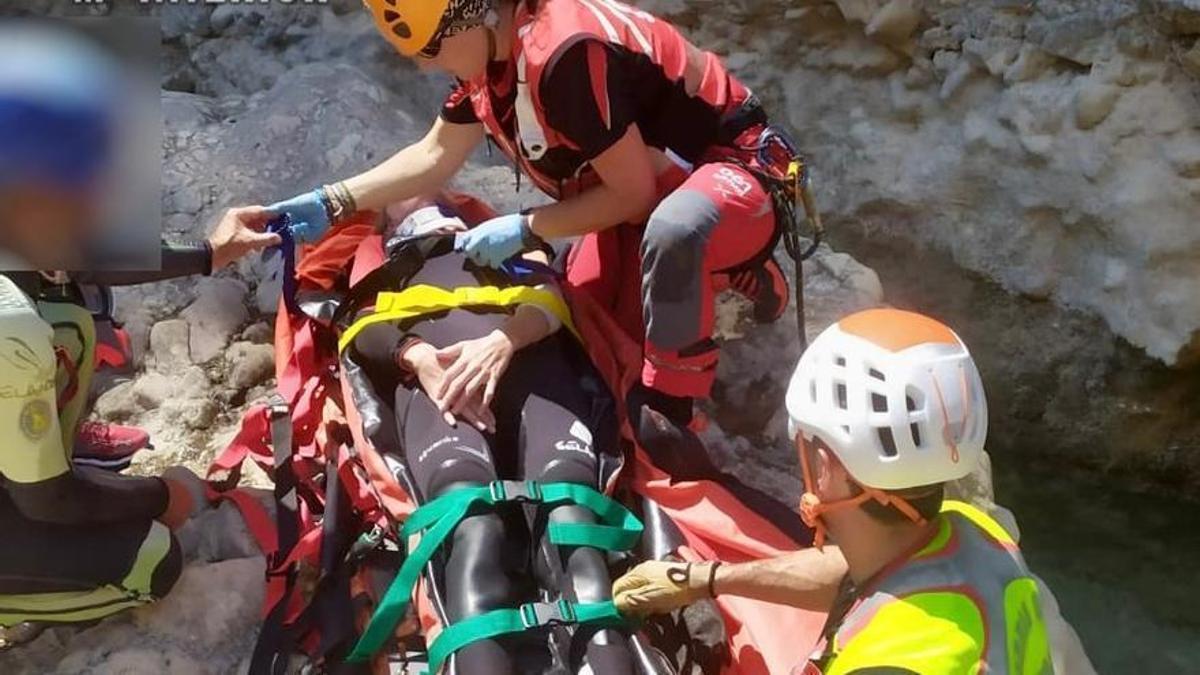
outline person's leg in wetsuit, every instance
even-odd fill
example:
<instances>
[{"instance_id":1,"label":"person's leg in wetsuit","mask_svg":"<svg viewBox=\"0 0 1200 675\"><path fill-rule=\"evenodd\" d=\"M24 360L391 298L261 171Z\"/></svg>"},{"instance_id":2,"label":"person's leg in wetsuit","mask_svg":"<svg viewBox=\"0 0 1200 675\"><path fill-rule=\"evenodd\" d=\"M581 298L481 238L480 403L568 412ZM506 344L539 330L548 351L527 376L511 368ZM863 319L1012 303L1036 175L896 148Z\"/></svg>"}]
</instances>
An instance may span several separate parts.
<instances>
[{"instance_id":1,"label":"person's leg in wetsuit","mask_svg":"<svg viewBox=\"0 0 1200 675\"><path fill-rule=\"evenodd\" d=\"M497 397L496 411L498 419L520 420L518 445L523 478L545 483L568 482L599 488L599 453L609 449L615 440L616 421L611 406L597 405L596 396L607 396L600 391L589 393L582 385L587 376L572 364L561 341L569 338L556 335L514 356ZM611 584L604 551L589 547L556 547L548 541L543 529L538 535L535 568L547 588L559 587L567 598L583 604L611 599ZM583 629L577 636L572 653L577 653L585 638L584 658L591 672L601 675L622 675L634 672L626 634L612 629ZM546 523L591 523L596 520L590 511L575 505L558 505L546 515Z\"/></svg>"},{"instance_id":2,"label":"person's leg in wetsuit","mask_svg":"<svg viewBox=\"0 0 1200 675\"><path fill-rule=\"evenodd\" d=\"M166 526L151 520L137 520L100 524L67 524L33 521L23 516L9 503L0 506L0 531L5 533L4 555L0 557L0 625L12 625L21 621L72 622L102 618L122 609L142 605L150 598L163 598L180 576L183 560L179 545ZM9 501L0 494L0 501Z\"/></svg>"},{"instance_id":3,"label":"person's leg in wetsuit","mask_svg":"<svg viewBox=\"0 0 1200 675\"><path fill-rule=\"evenodd\" d=\"M435 405L422 390L400 385L396 390L395 407L401 443L423 503L457 488L484 485L498 478L489 445L480 432L466 424L448 425ZM451 624L494 609L514 607L520 602L515 582L526 552L506 550L516 542L507 533L503 515L489 508L481 508L472 512L459 523L444 549L442 599L447 621ZM511 656L499 640L476 641L457 652L450 662L452 672L488 675L501 675L515 672Z\"/></svg>"}]
</instances>

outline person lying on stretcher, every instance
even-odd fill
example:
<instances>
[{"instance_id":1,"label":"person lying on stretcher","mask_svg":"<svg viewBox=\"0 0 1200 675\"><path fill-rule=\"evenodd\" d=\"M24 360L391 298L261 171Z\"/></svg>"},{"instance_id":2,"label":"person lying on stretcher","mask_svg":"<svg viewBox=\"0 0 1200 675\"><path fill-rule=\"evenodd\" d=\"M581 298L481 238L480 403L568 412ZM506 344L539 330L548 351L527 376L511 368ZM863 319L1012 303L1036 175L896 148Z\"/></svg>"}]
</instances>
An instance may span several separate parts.
<instances>
[{"instance_id":1,"label":"person lying on stretcher","mask_svg":"<svg viewBox=\"0 0 1200 675\"><path fill-rule=\"evenodd\" d=\"M619 462L613 402L599 377L563 323L565 312L543 250L524 254L540 271L480 268L456 251L430 257L405 286L408 290L421 285L447 290L524 285L551 294L558 302L523 303L510 308L474 306L403 320L372 323L353 335L353 359L364 368L383 403L393 405L396 436L394 446L382 448L399 467L421 505L459 488L483 486L497 480L532 480L544 483L579 483L601 491ZM605 552L589 547L556 547L546 538L547 522L593 522L594 514L577 505L557 505L530 517L516 504L469 511L434 560L434 583L448 626L489 611L536 601L600 602L611 598ZM474 642L455 653L452 672L491 674L545 671L550 665L544 630L538 644L534 635L513 635ZM577 631L574 643L555 659L581 661L602 674L634 672L627 637L621 630L591 628ZM388 209L391 219L404 218L385 239L388 252L414 238L452 234L466 229L462 221L430 199L420 199Z\"/></svg>"}]
</instances>

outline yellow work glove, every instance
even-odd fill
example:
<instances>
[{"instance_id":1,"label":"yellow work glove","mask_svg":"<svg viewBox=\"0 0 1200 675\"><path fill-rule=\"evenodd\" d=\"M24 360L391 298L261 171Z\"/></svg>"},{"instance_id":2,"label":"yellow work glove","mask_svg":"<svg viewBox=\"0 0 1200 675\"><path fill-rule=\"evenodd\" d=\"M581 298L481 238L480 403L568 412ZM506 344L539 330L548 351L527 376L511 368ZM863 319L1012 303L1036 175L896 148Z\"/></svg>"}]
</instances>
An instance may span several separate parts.
<instances>
[{"instance_id":1,"label":"yellow work glove","mask_svg":"<svg viewBox=\"0 0 1200 675\"><path fill-rule=\"evenodd\" d=\"M613 586L614 603L622 614L643 615L667 613L713 595L713 581L719 563L695 563L660 561L647 561L638 565L617 580Z\"/></svg>"}]
</instances>

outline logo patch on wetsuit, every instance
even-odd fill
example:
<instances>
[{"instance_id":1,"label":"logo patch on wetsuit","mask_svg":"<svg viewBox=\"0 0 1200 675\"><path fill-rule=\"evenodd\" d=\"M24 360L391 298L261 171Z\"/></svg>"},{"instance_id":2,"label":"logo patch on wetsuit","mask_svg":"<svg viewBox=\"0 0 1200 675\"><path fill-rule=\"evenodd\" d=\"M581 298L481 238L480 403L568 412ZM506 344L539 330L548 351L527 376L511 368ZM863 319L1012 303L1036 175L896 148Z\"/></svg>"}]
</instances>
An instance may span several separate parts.
<instances>
[{"instance_id":1,"label":"logo patch on wetsuit","mask_svg":"<svg viewBox=\"0 0 1200 675\"><path fill-rule=\"evenodd\" d=\"M419 463L424 463L432 453L443 446L450 444L454 444L453 449L472 455L480 459L485 463L490 464L491 460L490 455L484 450L476 448L463 444L458 436L444 436L423 450L419 455L417 461Z\"/></svg>"},{"instance_id":2,"label":"logo patch on wetsuit","mask_svg":"<svg viewBox=\"0 0 1200 675\"><path fill-rule=\"evenodd\" d=\"M31 441L41 441L52 426L53 412L49 404L44 400L34 400L25 404L21 411L19 418L19 426L24 436Z\"/></svg>"},{"instance_id":3,"label":"logo patch on wetsuit","mask_svg":"<svg viewBox=\"0 0 1200 675\"><path fill-rule=\"evenodd\" d=\"M581 441L585 444L590 446L593 442L593 437L589 428L579 420L575 420L569 430L570 434Z\"/></svg>"},{"instance_id":4,"label":"logo patch on wetsuit","mask_svg":"<svg viewBox=\"0 0 1200 675\"><path fill-rule=\"evenodd\" d=\"M456 436L445 436L430 445L421 452L418 457L418 463L423 463L428 457L432 453L437 449L442 446L449 443L457 443L460 439Z\"/></svg>"},{"instance_id":5,"label":"logo patch on wetsuit","mask_svg":"<svg viewBox=\"0 0 1200 675\"><path fill-rule=\"evenodd\" d=\"M578 420L575 420L569 430L569 433L575 438L571 439L562 440L555 442L555 448L560 451L570 451L583 453L592 456L593 454L591 446L593 439L592 433L588 427Z\"/></svg>"}]
</instances>

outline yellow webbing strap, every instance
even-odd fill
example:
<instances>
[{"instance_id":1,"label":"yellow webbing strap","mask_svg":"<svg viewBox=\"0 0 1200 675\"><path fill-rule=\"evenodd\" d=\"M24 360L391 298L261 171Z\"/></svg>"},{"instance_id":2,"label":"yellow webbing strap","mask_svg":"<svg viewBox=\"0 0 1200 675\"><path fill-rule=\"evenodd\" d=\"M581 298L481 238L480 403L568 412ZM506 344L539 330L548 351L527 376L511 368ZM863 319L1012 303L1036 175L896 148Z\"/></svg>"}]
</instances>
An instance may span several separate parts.
<instances>
[{"instance_id":1,"label":"yellow webbing strap","mask_svg":"<svg viewBox=\"0 0 1200 675\"><path fill-rule=\"evenodd\" d=\"M502 288L494 286L462 287L451 290L423 284L413 286L398 292L382 292L378 294L374 311L354 322L339 338L339 353L343 352L363 329L376 323L405 320L452 309L471 307L488 307L509 308L524 304L535 305L553 314L578 338L577 332L572 322L569 310L562 298L554 292L529 286L517 286Z\"/></svg>"}]
</instances>

